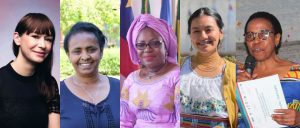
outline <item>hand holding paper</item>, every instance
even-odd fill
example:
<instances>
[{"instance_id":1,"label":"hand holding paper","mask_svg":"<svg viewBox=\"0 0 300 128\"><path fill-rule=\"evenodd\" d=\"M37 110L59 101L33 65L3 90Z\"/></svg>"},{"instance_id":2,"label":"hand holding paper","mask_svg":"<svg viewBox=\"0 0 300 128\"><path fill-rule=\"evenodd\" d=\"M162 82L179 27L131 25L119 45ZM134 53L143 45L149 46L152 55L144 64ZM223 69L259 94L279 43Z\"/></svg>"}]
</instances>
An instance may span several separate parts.
<instances>
[{"instance_id":1,"label":"hand holding paper","mask_svg":"<svg viewBox=\"0 0 300 128\"><path fill-rule=\"evenodd\" d=\"M247 121L249 122L250 126L250 127L259 128L263 128L270 127L275 128L282 127L284 126L280 125L273 120L272 119L271 115L273 114L275 109L286 109L287 107L278 75L274 75L272 76L266 77L258 79L241 82L238 82L238 86L237 87L239 95L241 99L240 99L242 106L239 108L244 109L244 111L247 116Z\"/></svg>"}]
</instances>

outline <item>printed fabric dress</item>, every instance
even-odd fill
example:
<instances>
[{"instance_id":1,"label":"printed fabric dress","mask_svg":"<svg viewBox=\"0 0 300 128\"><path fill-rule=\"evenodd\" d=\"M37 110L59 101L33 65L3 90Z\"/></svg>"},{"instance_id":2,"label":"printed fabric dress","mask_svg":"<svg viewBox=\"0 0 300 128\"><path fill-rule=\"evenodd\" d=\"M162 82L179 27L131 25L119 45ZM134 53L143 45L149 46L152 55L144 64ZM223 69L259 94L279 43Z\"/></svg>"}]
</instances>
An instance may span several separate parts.
<instances>
[{"instance_id":1,"label":"printed fabric dress","mask_svg":"<svg viewBox=\"0 0 300 128\"><path fill-rule=\"evenodd\" d=\"M146 84L138 80L137 78L139 70L135 71L128 76L123 85L120 102L120 122L121 128L175 128L173 127L179 128L179 95L179 66L177 68L171 71L160 79Z\"/></svg>"}]
</instances>

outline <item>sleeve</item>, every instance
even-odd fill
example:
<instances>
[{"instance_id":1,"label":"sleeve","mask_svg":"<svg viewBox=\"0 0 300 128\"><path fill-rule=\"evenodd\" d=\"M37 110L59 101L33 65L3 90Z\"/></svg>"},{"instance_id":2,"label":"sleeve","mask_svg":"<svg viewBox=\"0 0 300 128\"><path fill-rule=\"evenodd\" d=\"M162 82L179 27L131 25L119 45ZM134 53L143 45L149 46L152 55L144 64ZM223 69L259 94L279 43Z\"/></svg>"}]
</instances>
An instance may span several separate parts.
<instances>
[{"instance_id":1,"label":"sleeve","mask_svg":"<svg viewBox=\"0 0 300 128\"><path fill-rule=\"evenodd\" d=\"M129 100L130 86L130 79L129 81L130 74L127 79L124 82L124 84L121 92L120 105L120 128L133 128L135 124L136 120L136 115L130 109L129 104Z\"/></svg>"},{"instance_id":2,"label":"sleeve","mask_svg":"<svg viewBox=\"0 0 300 128\"><path fill-rule=\"evenodd\" d=\"M174 97L175 95L174 101L175 107L176 117L176 121L175 128L180 128L180 88L179 79L178 77L176 84L175 82Z\"/></svg>"},{"instance_id":3,"label":"sleeve","mask_svg":"<svg viewBox=\"0 0 300 128\"><path fill-rule=\"evenodd\" d=\"M51 93L52 91L52 96L49 98L48 103L48 109L49 114L52 113L58 113L59 115L60 111L60 97L59 92L58 85L55 79L55 78L52 77L52 84L50 88Z\"/></svg>"}]
</instances>

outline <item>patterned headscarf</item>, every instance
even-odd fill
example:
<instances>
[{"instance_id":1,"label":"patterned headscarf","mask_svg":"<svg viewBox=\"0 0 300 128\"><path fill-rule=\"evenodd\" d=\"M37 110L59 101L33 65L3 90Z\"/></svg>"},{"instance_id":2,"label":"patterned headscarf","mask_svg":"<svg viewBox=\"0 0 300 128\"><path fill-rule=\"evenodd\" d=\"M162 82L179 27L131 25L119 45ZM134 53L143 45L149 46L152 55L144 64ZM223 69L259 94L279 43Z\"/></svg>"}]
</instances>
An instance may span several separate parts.
<instances>
[{"instance_id":1,"label":"patterned headscarf","mask_svg":"<svg viewBox=\"0 0 300 128\"><path fill-rule=\"evenodd\" d=\"M148 27L158 32L163 39L168 53L167 60L168 62L176 64L177 63L176 59L177 55L177 42L175 34L172 28L168 25L166 21L162 20L163 19L155 18L154 16L147 14L143 14L135 18L130 27L127 34L127 39L129 47L129 51L131 59L134 64L139 64L139 59L136 48L136 44L137 38L142 29L145 29L143 28Z\"/></svg>"}]
</instances>

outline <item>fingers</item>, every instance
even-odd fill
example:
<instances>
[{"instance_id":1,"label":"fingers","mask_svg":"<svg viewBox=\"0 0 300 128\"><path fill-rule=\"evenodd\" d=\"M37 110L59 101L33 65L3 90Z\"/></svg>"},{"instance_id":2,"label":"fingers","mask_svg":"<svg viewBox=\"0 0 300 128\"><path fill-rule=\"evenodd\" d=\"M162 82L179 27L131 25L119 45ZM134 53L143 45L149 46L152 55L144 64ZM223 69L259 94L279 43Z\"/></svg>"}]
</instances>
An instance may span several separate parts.
<instances>
[{"instance_id":1,"label":"fingers","mask_svg":"<svg viewBox=\"0 0 300 128\"><path fill-rule=\"evenodd\" d=\"M285 114L273 114L272 117L272 119L278 123L278 124L282 125L286 125L291 126L295 125L295 119L290 117Z\"/></svg>"},{"instance_id":2,"label":"fingers","mask_svg":"<svg viewBox=\"0 0 300 128\"><path fill-rule=\"evenodd\" d=\"M252 79L250 74L244 70L238 70L237 81L238 82L240 82L250 80Z\"/></svg>"},{"instance_id":3,"label":"fingers","mask_svg":"<svg viewBox=\"0 0 300 128\"><path fill-rule=\"evenodd\" d=\"M292 126L296 124L296 111L292 109L277 109L273 111L277 114L272 114L272 119L277 122L277 123L281 125L285 125Z\"/></svg>"}]
</instances>

